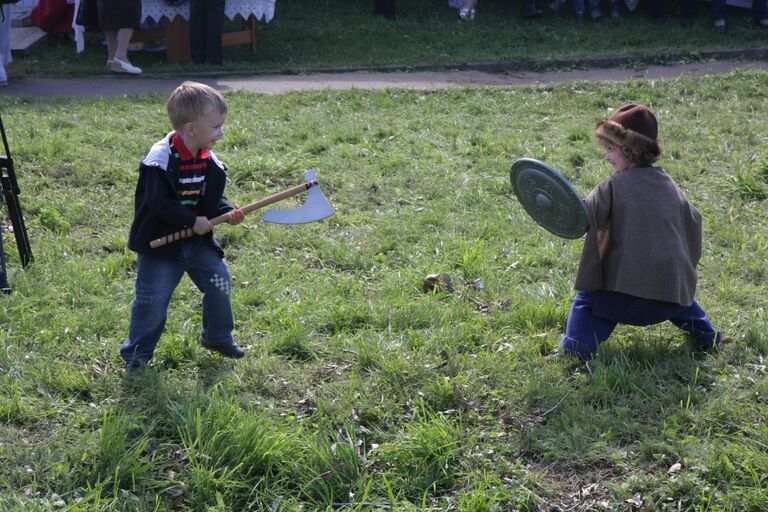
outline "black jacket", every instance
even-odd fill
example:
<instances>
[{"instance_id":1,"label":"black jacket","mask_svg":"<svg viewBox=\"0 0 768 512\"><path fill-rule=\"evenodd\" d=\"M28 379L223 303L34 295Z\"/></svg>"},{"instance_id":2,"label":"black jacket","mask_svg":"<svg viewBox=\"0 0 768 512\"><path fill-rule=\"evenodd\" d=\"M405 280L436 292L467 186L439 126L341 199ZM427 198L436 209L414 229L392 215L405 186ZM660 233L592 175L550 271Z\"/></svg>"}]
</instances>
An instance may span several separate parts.
<instances>
[{"instance_id":1,"label":"black jacket","mask_svg":"<svg viewBox=\"0 0 768 512\"><path fill-rule=\"evenodd\" d=\"M226 182L225 166L211 152L205 180L205 191L198 204L199 213L197 215L189 207L182 205L174 186L174 181L171 175L173 170L168 168L171 158L171 142L174 132L171 132L163 139L155 144L140 163L138 180L135 193L135 206L134 217L129 236L128 247L135 252L174 259L180 257L180 245L184 241L177 241L154 249L149 246L151 241L193 226L198 215L211 219L233 209L223 194ZM205 235L217 249L223 258L223 251L213 237L213 233L209 232Z\"/></svg>"}]
</instances>

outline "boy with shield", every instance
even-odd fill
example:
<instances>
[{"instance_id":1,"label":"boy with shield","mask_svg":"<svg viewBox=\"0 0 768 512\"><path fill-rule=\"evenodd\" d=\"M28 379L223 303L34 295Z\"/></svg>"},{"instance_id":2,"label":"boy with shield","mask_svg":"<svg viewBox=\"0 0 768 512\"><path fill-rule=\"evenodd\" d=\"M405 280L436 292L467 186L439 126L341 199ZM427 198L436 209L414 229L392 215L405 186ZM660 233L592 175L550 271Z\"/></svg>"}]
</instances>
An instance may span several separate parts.
<instances>
[{"instance_id":1,"label":"boy with shield","mask_svg":"<svg viewBox=\"0 0 768 512\"><path fill-rule=\"evenodd\" d=\"M589 226L575 282L577 293L573 300L560 350L584 360L590 360L601 343L607 340L617 324L644 326L669 321L690 334L696 347L701 350L714 349L722 338L694 297L697 281L696 268L701 256L702 238L702 217L671 177L660 167L652 165L661 155L662 147L658 139L658 123L654 113L643 104L631 103L621 107L613 115L597 124L595 135L615 173L590 192L585 201Z\"/></svg>"},{"instance_id":2,"label":"boy with shield","mask_svg":"<svg viewBox=\"0 0 768 512\"><path fill-rule=\"evenodd\" d=\"M211 218L228 213L228 224L239 224L245 218L242 210L229 204L224 195L227 168L210 152L223 134L222 127L226 120L228 109L226 102L220 93L207 85L194 82L183 82L171 95L167 104L168 115L174 130L154 145L141 162L135 196L135 211L128 242L129 248L138 253L136 295L131 307L131 319L128 337L119 352L130 370L143 367L150 361L165 325L170 298L185 272L203 293L202 331L200 341L203 346L226 357L241 358L245 353L235 342L232 336L234 324L230 301L232 279L221 248L213 236ZM191 228L196 236L153 249L149 242L183 228Z\"/></svg>"}]
</instances>

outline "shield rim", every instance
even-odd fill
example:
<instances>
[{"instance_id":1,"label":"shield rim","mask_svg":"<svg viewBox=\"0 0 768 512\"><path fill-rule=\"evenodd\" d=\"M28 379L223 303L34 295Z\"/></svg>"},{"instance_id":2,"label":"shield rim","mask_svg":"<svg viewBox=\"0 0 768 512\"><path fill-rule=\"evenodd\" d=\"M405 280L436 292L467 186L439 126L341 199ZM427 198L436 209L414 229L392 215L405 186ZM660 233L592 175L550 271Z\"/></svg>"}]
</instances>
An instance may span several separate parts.
<instances>
[{"instance_id":1,"label":"shield rim","mask_svg":"<svg viewBox=\"0 0 768 512\"><path fill-rule=\"evenodd\" d=\"M587 212L582 197L569 181L561 174L549 165L536 159L526 157L517 159L512 165L510 171L510 180L517 199L524 209L533 220L542 227L551 233L559 237L569 239L577 239L583 237L587 230ZM567 194L578 200L574 202L576 209L575 215L579 215L579 221L576 225L576 229L567 231L559 229L555 226L548 225L540 219L535 216L530 207L521 197L515 178L518 173L523 169L529 169L532 167L535 169L552 175Z\"/></svg>"}]
</instances>

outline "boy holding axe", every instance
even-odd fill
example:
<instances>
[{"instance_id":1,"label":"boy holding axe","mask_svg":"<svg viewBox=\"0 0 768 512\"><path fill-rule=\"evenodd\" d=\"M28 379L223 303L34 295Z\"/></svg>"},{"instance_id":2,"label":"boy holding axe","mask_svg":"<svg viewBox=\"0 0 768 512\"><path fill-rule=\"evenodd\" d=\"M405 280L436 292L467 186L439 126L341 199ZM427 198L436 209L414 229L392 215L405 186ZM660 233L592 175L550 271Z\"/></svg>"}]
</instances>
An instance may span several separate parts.
<instances>
[{"instance_id":1,"label":"boy holding axe","mask_svg":"<svg viewBox=\"0 0 768 512\"><path fill-rule=\"evenodd\" d=\"M170 298L185 272L203 293L202 345L226 357L242 358L245 352L236 344L232 334L234 327L230 298L232 280L221 248L213 236L211 218L226 214L228 224L239 224L245 215L242 210L229 204L224 195L226 168L211 151L223 134L222 127L226 120L228 108L223 96L211 87L196 82L184 82L171 95L167 104L167 112L174 130L153 146L141 162L135 196L135 210L128 243L129 248L138 253L137 276L128 337L119 350L129 369L141 368L150 362L165 325ZM156 248L149 246L152 240L183 228L191 229L196 236Z\"/></svg>"}]
</instances>

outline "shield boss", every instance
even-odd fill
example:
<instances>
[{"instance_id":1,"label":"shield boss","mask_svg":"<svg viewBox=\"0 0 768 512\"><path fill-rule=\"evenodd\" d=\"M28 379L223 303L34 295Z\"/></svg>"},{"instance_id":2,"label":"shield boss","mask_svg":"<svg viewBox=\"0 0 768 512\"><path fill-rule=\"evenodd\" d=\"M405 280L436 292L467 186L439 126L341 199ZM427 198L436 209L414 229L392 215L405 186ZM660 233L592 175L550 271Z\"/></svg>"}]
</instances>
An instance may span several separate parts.
<instances>
[{"instance_id":1,"label":"shield boss","mask_svg":"<svg viewBox=\"0 0 768 512\"><path fill-rule=\"evenodd\" d=\"M510 173L510 177L516 196L529 215L540 225L555 235L569 239L577 239L584 235L587 229L587 215L583 200L570 182L547 164L531 158L521 158L513 163Z\"/></svg>"}]
</instances>

